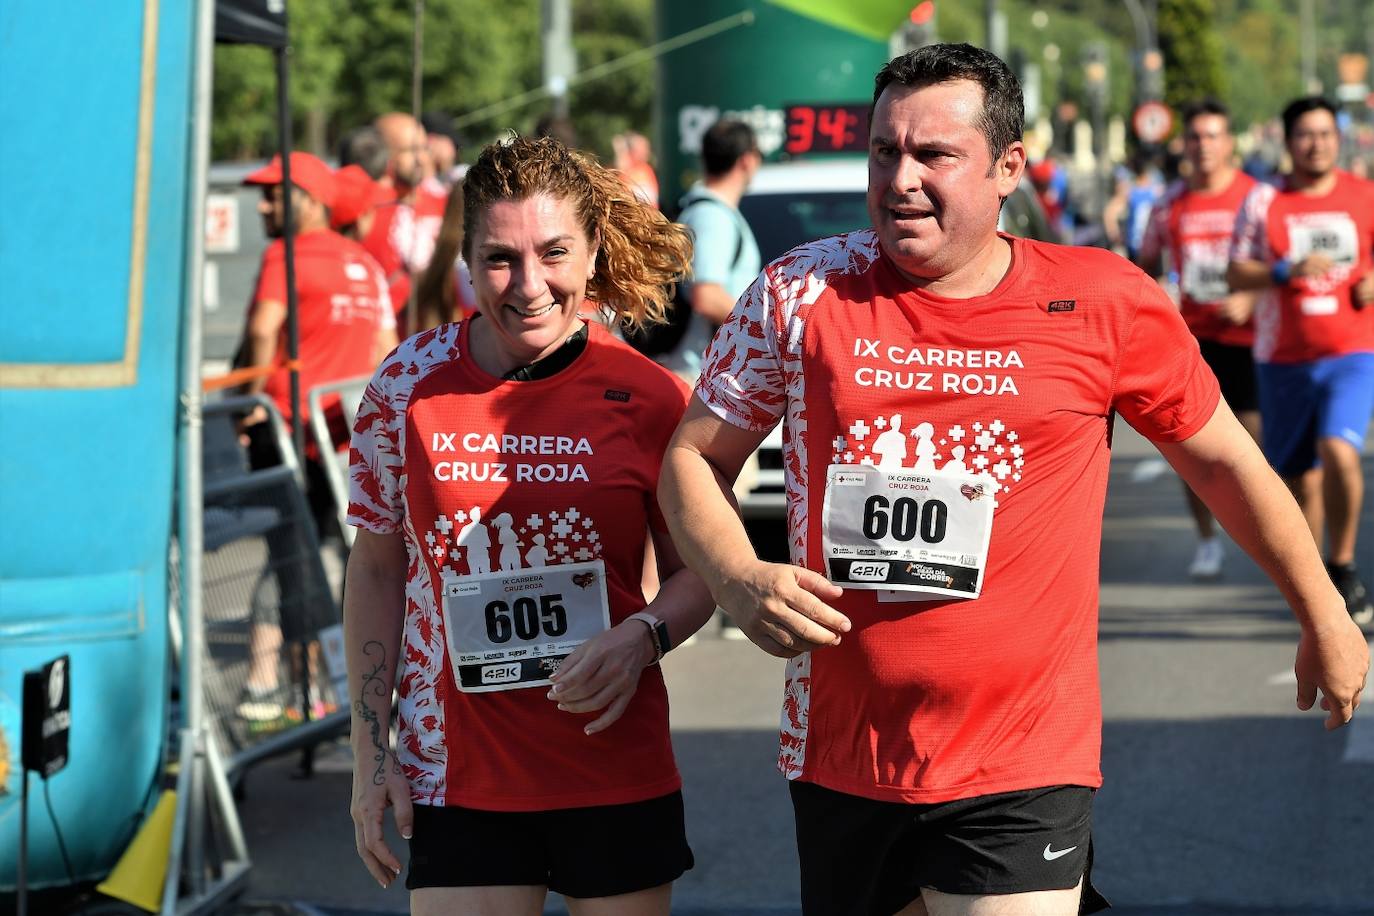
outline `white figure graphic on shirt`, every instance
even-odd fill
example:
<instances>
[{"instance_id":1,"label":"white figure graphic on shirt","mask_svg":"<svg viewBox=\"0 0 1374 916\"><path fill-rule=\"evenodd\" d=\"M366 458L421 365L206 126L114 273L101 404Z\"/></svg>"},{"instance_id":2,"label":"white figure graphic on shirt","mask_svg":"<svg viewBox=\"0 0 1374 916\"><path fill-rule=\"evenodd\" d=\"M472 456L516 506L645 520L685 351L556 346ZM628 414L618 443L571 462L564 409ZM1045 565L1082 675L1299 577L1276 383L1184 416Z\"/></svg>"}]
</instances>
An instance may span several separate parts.
<instances>
[{"instance_id":1,"label":"white figure graphic on shirt","mask_svg":"<svg viewBox=\"0 0 1374 916\"><path fill-rule=\"evenodd\" d=\"M951 450L953 457L942 466L941 470L962 473L968 473L968 468L963 459L966 453L966 446L958 445Z\"/></svg>"},{"instance_id":2,"label":"white figure graphic on shirt","mask_svg":"<svg viewBox=\"0 0 1374 916\"><path fill-rule=\"evenodd\" d=\"M456 541L458 545L467 549L467 557L470 575L490 572L490 534L486 526L481 523L481 508L474 505L469 514L470 521L459 530Z\"/></svg>"},{"instance_id":3,"label":"white figure graphic on shirt","mask_svg":"<svg viewBox=\"0 0 1374 916\"><path fill-rule=\"evenodd\" d=\"M890 416L888 429L877 436L871 448L872 453L878 456L878 466L888 468L902 468L907 456L906 438L901 431L902 418L900 414Z\"/></svg>"},{"instance_id":4,"label":"white figure graphic on shirt","mask_svg":"<svg viewBox=\"0 0 1374 916\"><path fill-rule=\"evenodd\" d=\"M925 422L920 424L913 430L912 435L916 440L916 457L915 470L932 471L936 470L935 458L937 447L933 441L934 429L931 423Z\"/></svg>"},{"instance_id":5,"label":"white figure graphic on shirt","mask_svg":"<svg viewBox=\"0 0 1374 916\"><path fill-rule=\"evenodd\" d=\"M533 545L526 554L526 565L530 567L542 567L548 565L548 560L549 554L547 550L544 546L546 537L542 534L537 534L533 536Z\"/></svg>"},{"instance_id":6,"label":"white figure graphic on shirt","mask_svg":"<svg viewBox=\"0 0 1374 916\"><path fill-rule=\"evenodd\" d=\"M497 539L500 546L499 561L502 571L510 571L522 569L518 535L513 528L513 519L509 513L504 512L492 519L492 524L497 528Z\"/></svg>"}]
</instances>

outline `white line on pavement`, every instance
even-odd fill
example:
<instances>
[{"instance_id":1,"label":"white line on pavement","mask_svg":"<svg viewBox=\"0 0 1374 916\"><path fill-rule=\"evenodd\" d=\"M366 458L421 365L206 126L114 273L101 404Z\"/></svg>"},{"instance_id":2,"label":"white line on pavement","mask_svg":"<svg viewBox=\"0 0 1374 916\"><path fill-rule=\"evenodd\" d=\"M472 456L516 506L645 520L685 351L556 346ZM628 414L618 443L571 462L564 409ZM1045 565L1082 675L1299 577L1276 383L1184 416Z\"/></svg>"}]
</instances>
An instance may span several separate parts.
<instances>
[{"instance_id":1,"label":"white line on pavement","mask_svg":"<svg viewBox=\"0 0 1374 916\"><path fill-rule=\"evenodd\" d=\"M1267 684L1274 686L1287 685L1296 684L1296 675L1293 669L1288 669L1272 676L1267 679Z\"/></svg>"},{"instance_id":2,"label":"white line on pavement","mask_svg":"<svg viewBox=\"0 0 1374 916\"><path fill-rule=\"evenodd\" d=\"M1374 715L1374 694L1367 685L1360 698L1364 710L1356 712L1354 718L1347 727L1348 732L1345 750L1342 761L1346 763L1374 763Z\"/></svg>"},{"instance_id":3,"label":"white line on pavement","mask_svg":"<svg viewBox=\"0 0 1374 916\"><path fill-rule=\"evenodd\" d=\"M1131 482L1137 484L1143 484L1152 482L1164 474L1169 468L1167 462L1161 458L1150 458L1141 460L1136 464L1131 473Z\"/></svg>"}]
</instances>

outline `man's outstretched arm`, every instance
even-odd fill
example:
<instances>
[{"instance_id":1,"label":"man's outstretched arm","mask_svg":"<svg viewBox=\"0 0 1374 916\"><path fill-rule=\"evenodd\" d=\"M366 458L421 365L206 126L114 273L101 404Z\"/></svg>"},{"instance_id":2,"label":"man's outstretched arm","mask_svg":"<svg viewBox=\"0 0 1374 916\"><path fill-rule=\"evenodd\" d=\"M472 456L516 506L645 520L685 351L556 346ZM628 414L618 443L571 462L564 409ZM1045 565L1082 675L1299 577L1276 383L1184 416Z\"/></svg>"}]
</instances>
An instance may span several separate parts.
<instances>
[{"instance_id":1,"label":"man's outstretched arm","mask_svg":"<svg viewBox=\"0 0 1374 916\"><path fill-rule=\"evenodd\" d=\"M1181 443L1159 443L1159 450L1195 493L1199 495L1231 536L1276 583L1302 627L1295 668L1298 681L1297 707L1310 710L1321 690L1321 707L1328 711L1327 729L1348 723L1359 703L1369 668L1368 645L1325 570L1305 520L1287 488L1268 465L1257 446L1223 401L1203 429Z\"/></svg>"},{"instance_id":2,"label":"man's outstretched arm","mask_svg":"<svg viewBox=\"0 0 1374 916\"><path fill-rule=\"evenodd\" d=\"M824 602L839 597L841 590L813 571L796 566L763 562L756 556L739 513L730 487L744 462L767 434L738 428L716 416L698 397L694 397L665 455L658 497L675 543L684 562L704 580L717 603L752 641L769 654L787 658L839 641L839 633L849 630L849 620Z\"/></svg>"}]
</instances>

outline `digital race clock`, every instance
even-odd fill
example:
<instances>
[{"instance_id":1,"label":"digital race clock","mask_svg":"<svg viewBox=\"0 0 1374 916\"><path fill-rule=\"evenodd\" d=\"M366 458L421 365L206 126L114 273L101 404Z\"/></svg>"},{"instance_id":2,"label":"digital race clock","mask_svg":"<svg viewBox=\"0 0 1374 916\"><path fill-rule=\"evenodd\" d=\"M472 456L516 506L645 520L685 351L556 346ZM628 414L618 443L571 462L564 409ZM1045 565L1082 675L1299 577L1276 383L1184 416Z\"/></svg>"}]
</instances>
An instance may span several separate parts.
<instances>
[{"instance_id":1,"label":"digital race clock","mask_svg":"<svg viewBox=\"0 0 1374 916\"><path fill-rule=\"evenodd\" d=\"M868 142L868 104L796 104L785 106L786 132L785 152L795 157L814 153L867 152Z\"/></svg>"}]
</instances>

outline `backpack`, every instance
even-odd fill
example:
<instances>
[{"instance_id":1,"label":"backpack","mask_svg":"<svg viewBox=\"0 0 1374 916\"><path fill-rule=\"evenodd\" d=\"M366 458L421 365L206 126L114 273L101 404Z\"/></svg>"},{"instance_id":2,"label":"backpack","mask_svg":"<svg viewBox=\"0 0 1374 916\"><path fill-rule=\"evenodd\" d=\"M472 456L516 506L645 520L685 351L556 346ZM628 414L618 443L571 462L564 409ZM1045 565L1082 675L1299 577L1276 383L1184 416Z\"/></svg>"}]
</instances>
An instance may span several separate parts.
<instances>
[{"instance_id":1,"label":"backpack","mask_svg":"<svg viewBox=\"0 0 1374 916\"><path fill-rule=\"evenodd\" d=\"M657 359L676 351L686 334L693 314L691 302L685 292L683 283L679 282L675 287L673 298L668 304L665 323L642 326L635 330L623 330L624 339L637 351L652 359ZM732 272L739 264L744 251L744 234L737 229L737 244L731 267ZM679 222L682 214L695 205L702 203L712 203L723 207L727 206L711 197L697 197L688 201L679 214Z\"/></svg>"}]
</instances>

